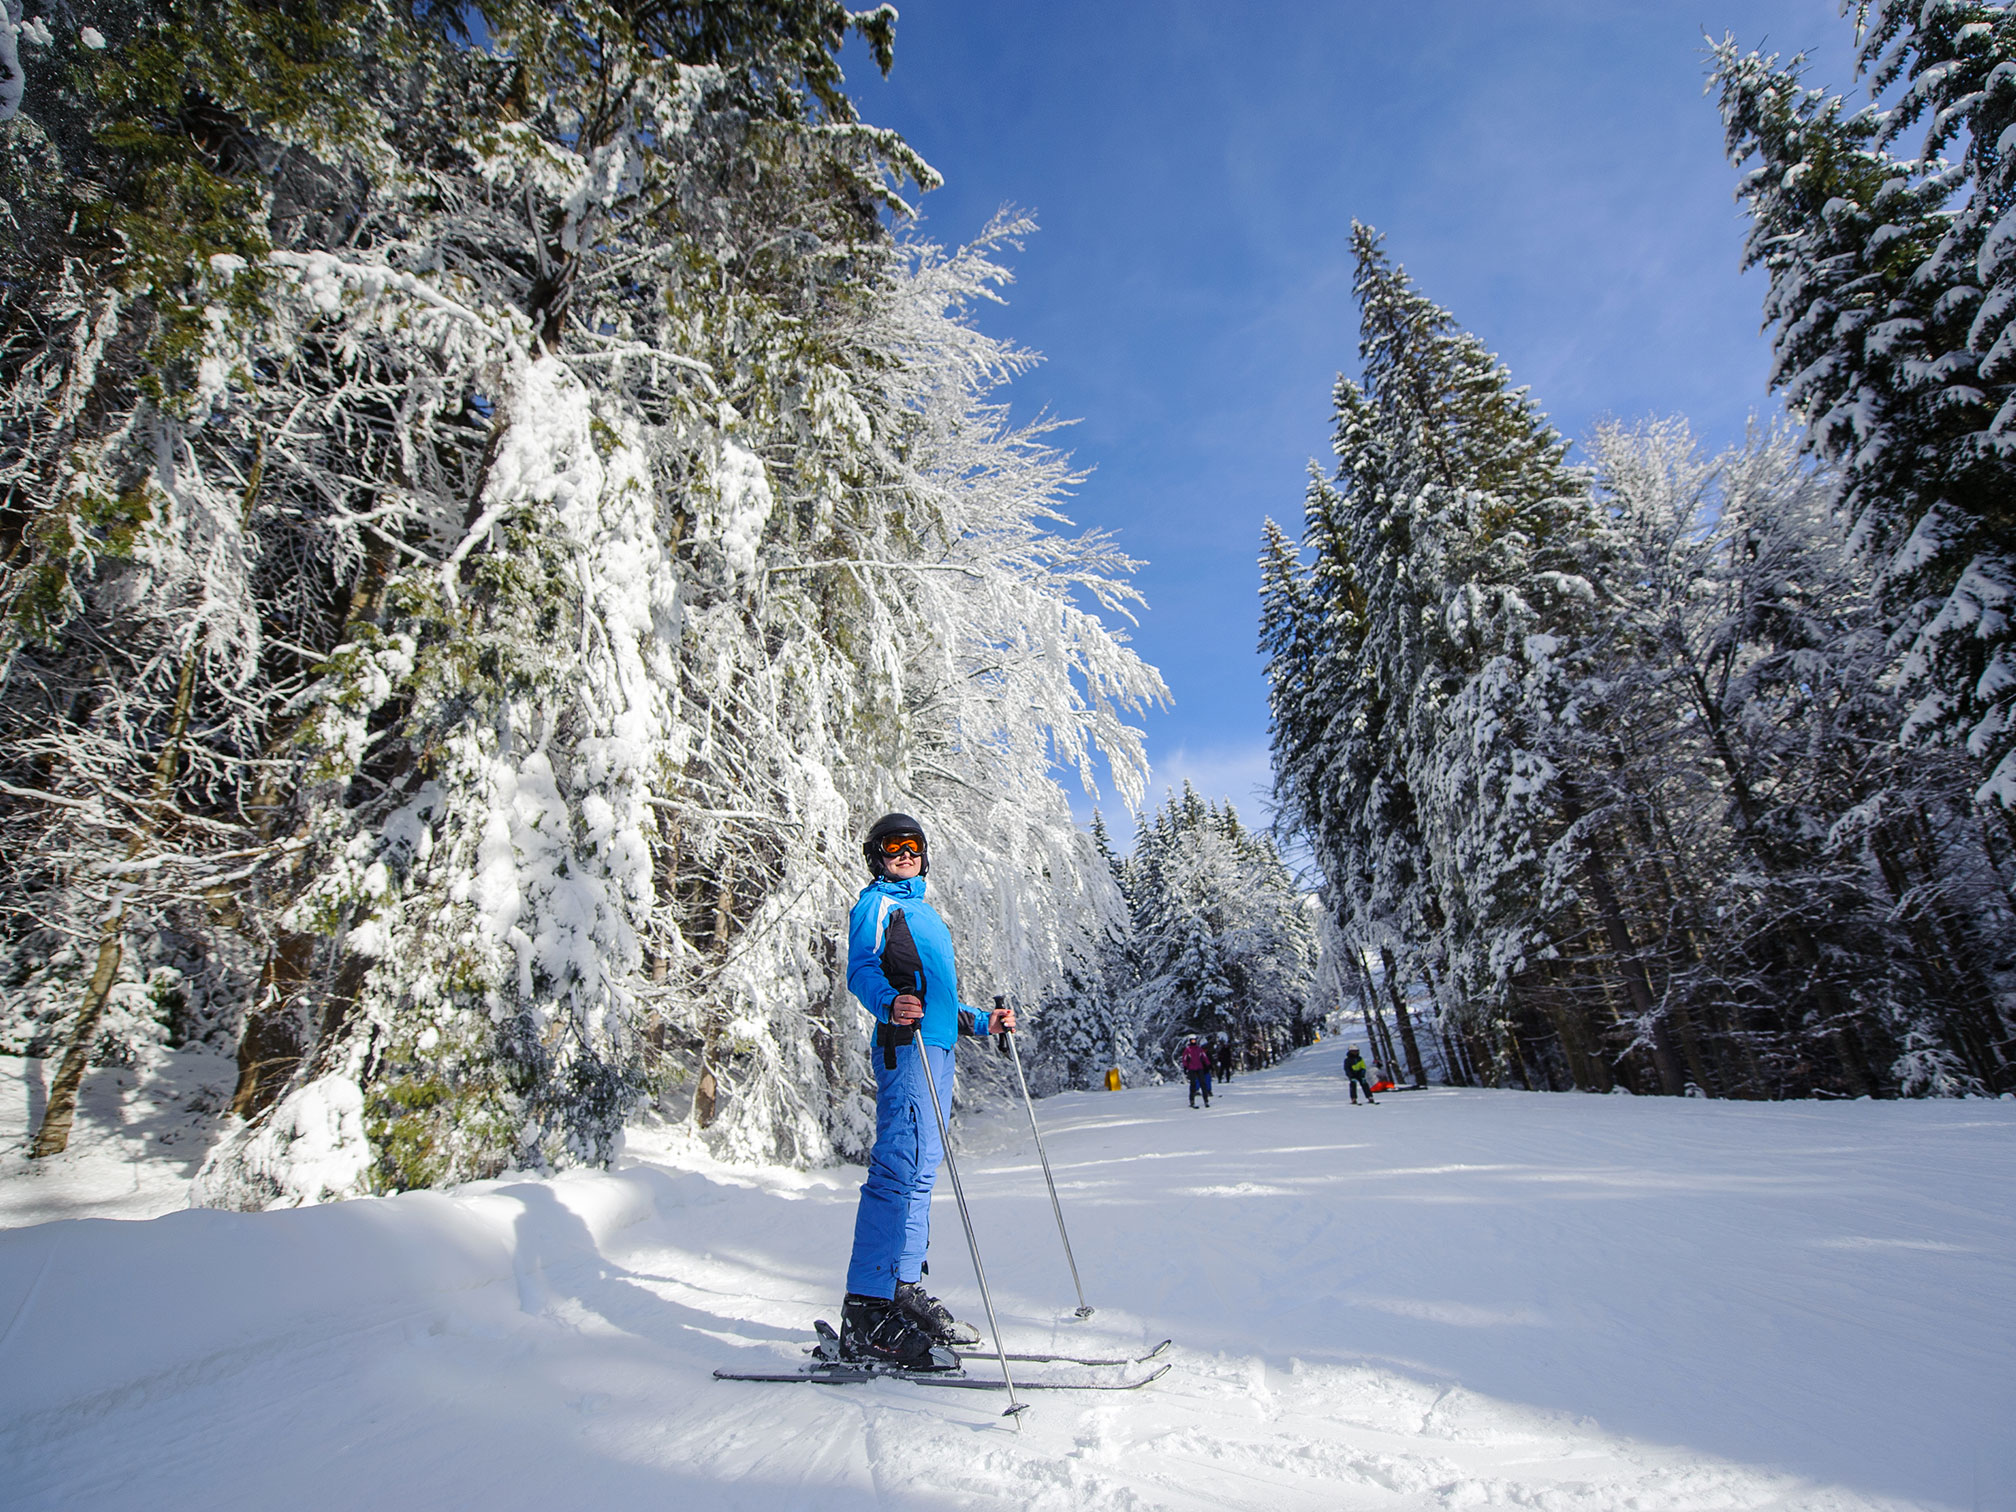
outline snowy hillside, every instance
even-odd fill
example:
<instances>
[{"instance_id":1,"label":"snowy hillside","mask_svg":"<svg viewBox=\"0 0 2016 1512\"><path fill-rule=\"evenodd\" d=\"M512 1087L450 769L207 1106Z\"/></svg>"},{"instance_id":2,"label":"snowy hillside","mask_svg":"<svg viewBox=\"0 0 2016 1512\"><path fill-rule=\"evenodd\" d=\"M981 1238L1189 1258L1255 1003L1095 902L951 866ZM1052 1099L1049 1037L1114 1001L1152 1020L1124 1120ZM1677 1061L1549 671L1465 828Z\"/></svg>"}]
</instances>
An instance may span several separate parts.
<instances>
[{"instance_id":1,"label":"snowy hillside","mask_svg":"<svg viewBox=\"0 0 2016 1512\"><path fill-rule=\"evenodd\" d=\"M636 1134L620 1168L259 1215L190 1210L144 1222L62 1221L0 1232L0 1506L12 1508L696 1507L1401 1508L1505 1504L1554 1508L2016 1508L2016 1101L1766 1105L1435 1090L1349 1107L1328 1041L1271 1072L1235 1079L1208 1111L1189 1111L1177 1087L1058 1097L1039 1105L1095 1317L1080 1325L1025 1127L983 1122L963 1134L977 1223L1012 1342L1128 1350L1174 1335L1173 1372L1138 1395L1043 1394L1018 1434L992 1397L889 1383L841 1388L718 1384L712 1368L794 1363L811 1317L835 1315L859 1172L728 1169ZM959 1312L979 1314L948 1191L939 1211L934 1282Z\"/></svg>"}]
</instances>

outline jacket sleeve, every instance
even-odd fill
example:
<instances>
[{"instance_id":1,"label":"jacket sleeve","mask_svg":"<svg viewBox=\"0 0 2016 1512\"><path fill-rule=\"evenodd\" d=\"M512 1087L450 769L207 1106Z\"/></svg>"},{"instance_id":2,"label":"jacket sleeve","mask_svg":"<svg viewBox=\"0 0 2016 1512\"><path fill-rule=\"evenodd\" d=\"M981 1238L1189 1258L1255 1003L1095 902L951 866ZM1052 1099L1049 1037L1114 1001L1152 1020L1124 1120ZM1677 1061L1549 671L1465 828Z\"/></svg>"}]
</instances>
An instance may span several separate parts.
<instances>
[{"instance_id":1,"label":"jacket sleeve","mask_svg":"<svg viewBox=\"0 0 2016 1512\"><path fill-rule=\"evenodd\" d=\"M879 953L882 943L883 900L871 894L858 901L850 917L848 948L848 987L860 1003L881 1022L888 1022L890 1009L897 994L882 971Z\"/></svg>"},{"instance_id":2,"label":"jacket sleeve","mask_svg":"<svg viewBox=\"0 0 2016 1512\"><path fill-rule=\"evenodd\" d=\"M991 1019L988 1013L961 1003L958 1010L958 1025L960 1035L984 1037L990 1035Z\"/></svg>"}]
</instances>

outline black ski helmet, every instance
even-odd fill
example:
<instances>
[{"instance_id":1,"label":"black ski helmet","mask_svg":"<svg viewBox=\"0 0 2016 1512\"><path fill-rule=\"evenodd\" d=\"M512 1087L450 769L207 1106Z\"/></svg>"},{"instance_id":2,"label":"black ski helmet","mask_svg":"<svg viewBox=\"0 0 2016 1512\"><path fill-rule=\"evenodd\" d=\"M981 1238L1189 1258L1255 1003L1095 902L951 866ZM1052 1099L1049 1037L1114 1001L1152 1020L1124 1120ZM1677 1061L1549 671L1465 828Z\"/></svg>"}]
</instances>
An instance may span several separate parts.
<instances>
[{"instance_id":1,"label":"black ski helmet","mask_svg":"<svg viewBox=\"0 0 2016 1512\"><path fill-rule=\"evenodd\" d=\"M863 855L872 877L880 878L884 875L883 859L879 851L880 841L892 835L915 834L923 847L919 876L927 875L929 870L929 846L922 824L908 814L890 813L880 818L871 828L863 844Z\"/></svg>"}]
</instances>

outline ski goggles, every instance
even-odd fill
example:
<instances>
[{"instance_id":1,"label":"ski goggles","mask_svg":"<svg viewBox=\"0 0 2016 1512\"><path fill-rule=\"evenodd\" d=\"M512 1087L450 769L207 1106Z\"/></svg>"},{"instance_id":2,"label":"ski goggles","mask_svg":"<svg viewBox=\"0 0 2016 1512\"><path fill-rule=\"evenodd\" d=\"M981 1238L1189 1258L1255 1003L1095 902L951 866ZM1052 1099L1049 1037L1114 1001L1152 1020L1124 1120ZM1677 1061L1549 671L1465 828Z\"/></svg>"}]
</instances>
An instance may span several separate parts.
<instances>
[{"instance_id":1,"label":"ski goggles","mask_svg":"<svg viewBox=\"0 0 2016 1512\"><path fill-rule=\"evenodd\" d=\"M924 847L922 837L912 834L900 834L886 837L878 843L879 852L886 859L897 859L907 855L921 859Z\"/></svg>"}]
</instances>

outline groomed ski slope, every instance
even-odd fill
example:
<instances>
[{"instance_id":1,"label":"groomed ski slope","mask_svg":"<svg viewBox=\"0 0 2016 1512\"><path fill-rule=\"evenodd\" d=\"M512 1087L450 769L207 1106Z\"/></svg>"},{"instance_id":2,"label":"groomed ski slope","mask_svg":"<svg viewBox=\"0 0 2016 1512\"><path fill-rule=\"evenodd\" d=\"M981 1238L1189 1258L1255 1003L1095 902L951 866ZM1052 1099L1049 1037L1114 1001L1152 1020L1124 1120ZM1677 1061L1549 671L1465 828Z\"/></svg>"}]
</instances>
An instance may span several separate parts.
<instances>
[{"instance_id":1,"label":"groomed ski slope","mask_svg":"<svg viewBox=\"0 0 2016 1512\"><path fill-rule=\"evenodd\" d=\"M1137 1395L1042 1394L1019 1432L998 1418L999 1397L888 1383L835 1388L717 1383L712 1368L796 1362L812 1316L834 1316L859 1173L729 1170L639 1133L622 1169L256 1216L192 1210L142 1222L58 1221L0 1233L0 1506L56 1509L652 1508L1418 1508L1504 1505L1564 1509L2016 1507L2016 1102L1760 1105L1432 1090L1349 1107L1328 1041L1274 1071L1237 1078L1206 1113L1169 1086L1039 1103L1095 1317L1080 1325L1025 1125L989 1117L961 1134L984 1253L1013 1344L1127 1352L1174 1334L1173 1373ZM932 1279L958 1312L980 1314L948 1185L941 1181Z\"/></svg>"}]
</instances>

